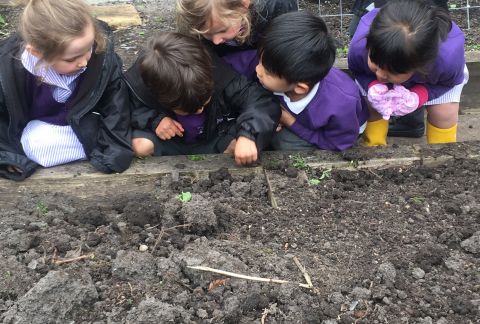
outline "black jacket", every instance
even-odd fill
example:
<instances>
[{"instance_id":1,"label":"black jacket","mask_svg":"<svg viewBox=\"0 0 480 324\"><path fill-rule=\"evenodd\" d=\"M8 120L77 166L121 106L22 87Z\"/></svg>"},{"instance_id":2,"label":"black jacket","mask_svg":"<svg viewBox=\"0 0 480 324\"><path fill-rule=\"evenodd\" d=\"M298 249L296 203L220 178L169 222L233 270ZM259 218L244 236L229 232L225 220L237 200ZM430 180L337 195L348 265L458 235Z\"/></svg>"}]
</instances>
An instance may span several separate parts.
<instances>
[{"instance_id":1,"label":"black jacket","mask_svg":"<svg viewBox=\"0 0 480 324\"><path fill-rule=\"evenodd\" d=\"M278 100L268 91L263 88L257 83L248 81L242 76L235 72L214 53L210 51L214 68L213 72L214 78L214 93L210 101L205 108L207 116L205 131L201 140L208 141L227 131L227 126L235 118L237 136L243 136L255 141L259 150L264 149L269 143L278 123L281 112ZM125 74L126 81L131 91L132 109L132 127L136 129L148 129L154 132L163 117L168 117L175 119L175 114L158 103L143 82L138 69L142 59L141 54L136 62Z\"/></svg>"},{"instance_id":2,"label":"black jacket","mask_svg":"<svg viewBox=\"0 0 480 324\"><path fill-rule=\"evenodd\" d=\"M106 51L100 54L93 53L86 70L81 76L77 91L68 108L67 122L72 128L83 146L87 157L95 168L105 173L116 172L121 172L128 168L134 156L131 146L130 114L129 109L128 90L122 78L121 59L114 53L111 32L107 30L106 24L100 23L108 35L108 39ZM25 96L26 78L28 71L23 67L20 57L23 50L23 40L16 34L0 42L0 176L16 180L23 180L32 174L39 165L26 157L20 142L21 135L24 128L29 121L29 111L28 100ZM22 174L10 173L6 170L8 165L14 166L22 170Z\"/></svg>"},{"instance_id":3,"label":"black jacket","mask_svg":"<svg viewBox=\"0 0 480 324\"><path fill-rule=\"evenodd\" d=\"M238 46L232 46L225 44L215 45L208 40L204 41L214 48L216 53L221 56L234 52L251 49L257 49L258 44L266 28L272 19L285 13L299 10L298 9L297 0L256 0L250 9L251 15L251 31L250 35L244 43Z\"/></svg>"}]
</instances>

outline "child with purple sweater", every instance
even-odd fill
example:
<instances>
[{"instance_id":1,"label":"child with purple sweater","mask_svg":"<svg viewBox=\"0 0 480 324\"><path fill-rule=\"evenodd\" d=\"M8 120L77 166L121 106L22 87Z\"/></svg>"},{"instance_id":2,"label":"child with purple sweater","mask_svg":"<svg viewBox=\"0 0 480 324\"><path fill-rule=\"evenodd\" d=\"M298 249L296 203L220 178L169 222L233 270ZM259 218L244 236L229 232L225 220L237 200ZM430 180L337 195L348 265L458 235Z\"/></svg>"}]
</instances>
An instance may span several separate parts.
<instances>
[{"instance_id":1,"label":"child with purple sweater","mask_svg":"<svg viewBox=\"0 0 480 324\"><path fill-rule=\"evenodd\" d=\"M382 8L373 10L362 18L351 42L348 57L349 68L352 72L364 96L368 98L370 113L367 127L364 134L364 143L368 146L385 145L388 129L388 119L392 116L402 116L425 105L427 109L427 142L431 144L455 142L456 138L460 96L464 85L468 80L468 71L465 66L464 49L464 35L457 25L451 21L448 11L419 0L391 0Z\"/></svg>"},{"instance_id":2,"label":"child with purple sweater","mask_svg":"<svg viewBox=\"0 0 480 324\"><path fill-rule=\"evenodd\" d=\"M326 25L321 18L307 12L292 12L284 14L273 20L266 32L259 49L260 62L256 67L257 76L261 84L279 97L282 105L282 113L279 127L272 140L272 147L277 150L300 150L314 148L336 151L342 151L354 146L368 117L368 111L362 100L357 86L347 74L333 67L336 51L334 40L328 32Z\"/></svg>"}]
</instances>

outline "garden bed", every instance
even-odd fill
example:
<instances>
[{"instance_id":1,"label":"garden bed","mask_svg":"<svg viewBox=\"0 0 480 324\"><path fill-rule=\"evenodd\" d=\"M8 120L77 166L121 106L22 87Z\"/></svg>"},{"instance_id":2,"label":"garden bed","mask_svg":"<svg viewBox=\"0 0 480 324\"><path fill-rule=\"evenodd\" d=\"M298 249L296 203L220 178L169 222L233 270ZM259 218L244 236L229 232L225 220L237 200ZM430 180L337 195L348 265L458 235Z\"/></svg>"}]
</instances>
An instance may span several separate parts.
<instances>
[{"instance_id":1,"label":"garden bed","mask_svg":"<svg viewBox=\"0 0 480 324\"><path fill-rule=\"evenodd\" d=\"M180 157L163 171L146 176L149 166L165 164L166 158L138 161L119 183L105 176L92 186L81 189L75 179L85 180L93 176L84 164L69 166L80 171L73 176L53 174L43 171L19 187L16 197L3 181L1 194L9 200L1 208L0 233L0 319L5 323L259 323L263 320L267 323L474 323L478 322L480 301L479 270L480 241L479 142L441 146L393 150L353 150L343 154L317 152L297 154L273 153L264 155L261 167L235 169L231 160L217 156L194 158ZM284 280L290 283L261 282L195 269L191 266L201 266L248 276ZM312 278L310 285L300 267ZM227 168L215 169L222 161Z\"/></svg>"},{"instance_id":2,"label":"garden bed","mask_svg":"<svg viewBox=\"0 0 480 324\"><path fill-rule=\"evenodd\" d=\"M221 156L165 158L138 160L132 168L120 175L100 175L84 162L40 171L23 183L0 180L0 322L11 323L396 323L478 323L480 302L480 207L479 176L480 142L470 142L441 146L392 147L377 149L354 149L342 154L317 151L298 154L278 153L264 154L261 165L250 168L236 168L231 160ZM116 31L117 48L127 67L133 60L143 40L157 30L172 30L171 0L165 1L136 1L137 8L143 15L145 25ZM285 283L255 281L192 268L202 266L248 276L289 281ZM0 8L9 22L15 21L19 10ZM8 35L13 22L1 31Z\"/></svg>"}]
</instances>

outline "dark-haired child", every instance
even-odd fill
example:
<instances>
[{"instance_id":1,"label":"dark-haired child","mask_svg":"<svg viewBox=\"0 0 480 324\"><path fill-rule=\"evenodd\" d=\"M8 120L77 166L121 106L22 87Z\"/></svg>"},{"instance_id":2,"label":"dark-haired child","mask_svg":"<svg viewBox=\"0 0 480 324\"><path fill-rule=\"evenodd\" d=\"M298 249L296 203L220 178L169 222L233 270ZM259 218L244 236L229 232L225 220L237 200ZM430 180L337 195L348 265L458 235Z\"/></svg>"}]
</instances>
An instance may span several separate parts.
<instances>
[{"instance_id":1,"label":"dark-haired child","mask_svg":"<svg viewBox=\"0 0 480 324\"><path fill-rule=\"evenodd\" d=\"M259 49L260 63L256 66L257 77L264 87L274 92L281 100L282 105L281 128L274 136L272 142L273 148L279 150L298 150L312 148L318 148L326 150L340 151L353 147L368 117L368 111L362 100L355 82L345 73L333 67L336 52L335 41L328 32L326 25L320 17L306 12L290 12L275 18L268 27Z\"/></svg>"},{"instance_id":2,"label":"dark-haired child","mask_svg":"<svg viewBox=\"0 0 480 324\"><path fill-rule=\"evenodd\" d=\"M220 153L233 153L237 163L241 165L250 164L258 159L258 153L268 145L280 117L280 106L274 96L254 82L250 82L234 71L198 40L178 33L163 32L151 38L145 50L125 75L132 92L133 110L132 115L133 129L133 149L137 156L159 155L178 155Z\"/></svg>"},{"instance_id":3,"label":"dark-haired child","mask_svg":"<svg viewBox=\"0 0 480 324\"><path fill-rule=\"evenodd\" d=\"M426 1L414 0L393 0L380 9L375 9L362 18L350 46L348 58L349 66L363 94L368 97L370 112L368 124L364 134L364 141L367 146L385 145L388 128L388 120L390 116L401 116L413 111L424 105L427 105L427 143L440 143L455 142L461 91L468 78L464 55L464 35L457 25L452 22L447 11Z\"/></svg>"}]
</instances>

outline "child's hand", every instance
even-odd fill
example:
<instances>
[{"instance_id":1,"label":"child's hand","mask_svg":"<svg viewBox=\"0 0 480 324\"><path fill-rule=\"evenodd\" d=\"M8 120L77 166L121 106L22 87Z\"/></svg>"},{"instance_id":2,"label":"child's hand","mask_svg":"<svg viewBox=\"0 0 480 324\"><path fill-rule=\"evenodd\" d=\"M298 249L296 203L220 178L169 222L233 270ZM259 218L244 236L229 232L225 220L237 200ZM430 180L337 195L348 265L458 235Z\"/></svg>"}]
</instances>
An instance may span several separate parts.
<instances>
[{"instance_id":1,"label":"child's hand","mask_svg":"<svg viewBox=\"0 0 480 324\"><path fill-rule=\"evenodd\" d=\"M9 165L7 167L7 171L11 173L16 173L21 174L22 172L23 171L19 168L15 166Z\"/></svg>"},{"instance_id":2,"label":"child's hand","mask_svg":"<svg viewBox=\"0 0 480 324\"><path fill-rule=\"evenodd\" d=\"M419 105L419 96L414 92L412 92L401 85L394 85L393 89L389 91L393 104L393 108L392 115L397 116L403 116L417 109Z\"/></svg>"},{"instance_id":3,"label":"child's hand","mask_svg":"<svg viewBox=\"0 0 480 324\"><path fill-rule=\"evenodd\" d=\"M387 85L381 83L377 83L373 85L368 89L368 100L373 108L380 114L381 114L383 119L388 120L392 114L393 109L391 97L389 95L389 90Z\"/></svg>"},{"instance_id":4,"label":"child's hand","mask_svg":"<svg viewBox=\"0 0 480 324\"><path fill-rule=\"evenodd\" d=\"M288 127L289 127L295 123L296 119L288 110L283 107L281 108L282 112L280 120L280 125L282 125Z\"/></svg>"},{"instance_id":5,"label":"child's hand","mask_svg":"<svg viewBox=\"0 0 480 324\"><path fill-rule=\"evenodd\" d=\"M156 135L161 139L164 140L168 140L176 136L183 137L183 134L184 130L180 123L169 117L164 117L160 122L155 131Z\"/></svg>"},{"instance_id":6,"label":"child's hand","mask_svg":"<svg viewBox=\"0 0 480 324\"><path fill-rule=\"evenodd\" d=\"M236 163L240 165L246 165L250 164L254 162L258 159L258 151L255 142L245 137L241 136L237 139L234 151L234 155Z\"/></svg>"}]
</instances>

